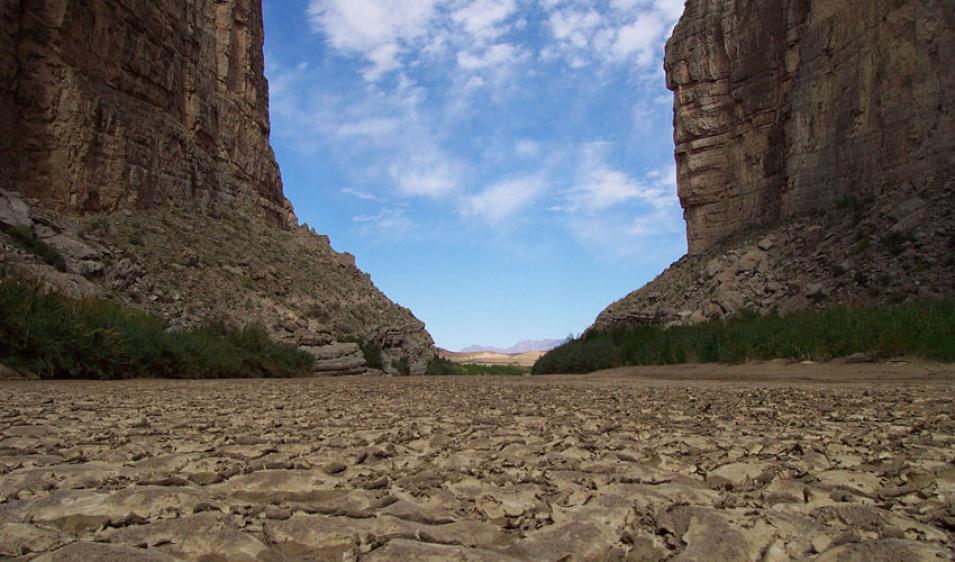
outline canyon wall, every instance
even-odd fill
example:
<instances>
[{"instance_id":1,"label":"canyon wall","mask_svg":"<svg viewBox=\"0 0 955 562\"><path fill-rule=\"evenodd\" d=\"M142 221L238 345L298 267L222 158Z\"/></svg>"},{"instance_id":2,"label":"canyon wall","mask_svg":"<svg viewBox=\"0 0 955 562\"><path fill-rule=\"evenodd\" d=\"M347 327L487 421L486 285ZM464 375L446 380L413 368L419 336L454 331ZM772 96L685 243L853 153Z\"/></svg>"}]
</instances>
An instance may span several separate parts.
<instances>
[{"instance_id":1,"label":"canyon wall","mask_svg":"<svg viewBox=\"0 0 955 562\"><path fill-rule=\"evenodd\" d=\"M264 74L262 6L260 0L7 0L0 9L0 97L0 129L4 138L4 177L15 182L20 192L60 211L96 212L172 205L203 207L232 203L254 208L275 223L284 224L290 219L277 164L269 143L268 89Z\"/></svg>"},{"instance_id":2,"label":"canyon wall","mask_svg":"<svg viewBox=\"0 0 955 562\"><path fill-rule=\"evenodd\" d=\"M683 16L667 45L665 63L668 86L675 95L675 138L679 196L685 212L689 253L644 287L607 306L591 328L598 330L649 324L684 325L731 317L744 311L783 314L840 304L865 305L955 294L955 69L955 7L951 0L688 0Z\"/></svg>"},{"instance_id":3,"label":"canyon wall","mask_svg":"<svg viewBox=\"0 0 955 562\"><path fill-rule=\"evenodd\" d=\"M261 324L277 339L314 351L321 373L363 373L366 364L358 345L378 347L380 357L367 353L371 368L393 373L422 374L435 354L430 334L411 312L389 300L356 265L354 256L334 251L328 238L299 223L283 193L282 179L269 140L268 86L264 73L262 0L5 0L0 3L0 267L35 277L55 288L75 295L100 294L150 311L175 328L221 319L237 324ZM64 257L58 271L16 242L25 230Z\"/></svg>"},{"instance_id":4,"label":"canyon wall","mask_svg":"<svg viewBox=\"0 0 955 562\"><path fill-rule=\"evenodd\" d=\"M731 235L797 215L829 209L842 200L880 197L895 190L931 190L955 174L955 71L950 59L955 48L955 10L950 0L688 0L684 14L666 48L667 85L675 94L675 134L679 195L685 211L689 252L701 253Z\"/></svg>"}]
</instances>

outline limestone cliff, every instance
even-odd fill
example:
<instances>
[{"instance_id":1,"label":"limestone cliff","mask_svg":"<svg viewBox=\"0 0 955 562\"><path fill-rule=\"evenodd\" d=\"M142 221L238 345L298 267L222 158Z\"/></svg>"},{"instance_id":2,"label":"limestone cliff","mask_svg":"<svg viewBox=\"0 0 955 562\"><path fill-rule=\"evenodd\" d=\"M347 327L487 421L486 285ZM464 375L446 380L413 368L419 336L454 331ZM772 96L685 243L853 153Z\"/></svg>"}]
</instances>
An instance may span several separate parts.
<instances>
[{"instance_id":1,"label":"limestone cliff","mask_svg":"<svg viewBox=\"0 0 955 562\"><path fill-rule=\"evenodd\" d=\"M955 106L950 102L955 86L955 72L949 58L955 43L955 10L950 0L762 0L691 0L666 49L667 81L675 96L675 134L679 193L685 212L690 253L700 253L730 235L812 211L830 209L839 200L883 195L910 183L917 191L933 189L955 173Z\"/></svg>"},{"instance_id":2,"label":"limestone cliff","mask_svg":"<svg viewBox=\"0 0 955 562\"><path fill-rule=\"evenodd\" d=\"M837 303L866 303L955 293L955 103L955 66L948 60L955 47L955 8L950 0L688 0L682 17L667 45L665 63L668 86L674 91L676 156L679 196L685 211L689 254L645 287L606 308L595 322L596 329L647 323L693 323L735 314L743 310L779 313Z\"/></svg>"},{"instance_id":3,"label":"limestone cliff","mask_svg":"<svg viewBox=\"0 0 955 562\"><path fill-rule=\"evenodd\" d=\"M268 92L264 72L261 0L198 0L141 2L133 0L57 0L43 1L9 0L4 2L2 31L4 99L4 132L15 131L13 168L3 175L15 178L19 190L58 210L97 211L152 207L173 203L185 206L208 206L231 200L256 207L278 224L288 219L278 167L269 144Z\"/></svg>"},{"instance_id":4,"label":"limestone cliff","mask_svg":"<svg viewBox=\"0 0 955 562\"><path fill-rule=\"evenodd\" d=\"M175 325L194 324L212 318L264 323L275 336L315 349L327 370L349 372L364 370L356 346L333 341L359 339L383 348L384 369L421 372L434 353L432 339L411 312L389 301L355 265L353 256L334 252L327 238L298 223L283 191L279 169L269 142L268 87L264 74L262 0L6 0L0 3L0 228L22 227L65 255L65 271L51 271L6 238L0 235L0 261L46 278L51 284L73 292L97 292L147 308Z\"/></svg>"}]
</instances>

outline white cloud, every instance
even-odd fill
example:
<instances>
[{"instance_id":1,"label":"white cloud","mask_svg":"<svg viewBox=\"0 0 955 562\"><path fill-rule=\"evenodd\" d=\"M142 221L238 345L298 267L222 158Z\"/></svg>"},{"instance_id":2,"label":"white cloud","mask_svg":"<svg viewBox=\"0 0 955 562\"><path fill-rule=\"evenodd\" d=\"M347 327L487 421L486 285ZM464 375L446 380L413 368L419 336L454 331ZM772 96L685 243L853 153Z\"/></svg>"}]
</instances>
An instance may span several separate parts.
<instances>
[{"instance_id":1,"label":"white cloud","mask_svg":"<svg viewBox=\"0 0 955 562\"><path fill-rule=\"evenodd\" d=\"M454 56L466 50L472 56L483 51L484 46L497 40L511 28L510 21L518 10L516 0L310 0L307 13L313 29L324 34L328 42L333 48L362 57L369 63L362 76L368 81L375 82L392 72L401 70L418 56L439 57L451 52ZM500 51L492 51L488 63L493 64Z\"/></svg>"},{"instance_id":2,"label":"white cloud","mask_svg":"<svg viewBox=\"0 0 955 562\"><path fill-rule=\"evenodd\" d=\"M362 215L353 217L353 221L361 225L361 232L365 235L380 240L393 240L407 237L417 229L417 225L407 215L403 208L386 208L374 215Z\"/></svg>"},{"instance_id":3,"label":"white cloud","mask_svg":"<svg viewBox=\"0 0 955 562\"><path fill-rule=\"evenodd\" d=\"M365 201L381 201L381 198L369 192L357 189L347 187L340 190L344 194L349 195Z\"/></svg>"},{"instance_id":4,"label":"white cloud","mask_svg":"<svg viewBox=\"0 0 955 562\"><path fill-rule=\"evenodd\" d=\"M514 146L514 153L523 157L533 157L538 155L540 151L540 148L537 142L529 139L519 139Z\"/></svg>"},{"instance_id":5,"label":"white cloud","mask_svg":"<svg viewBox=\"0 0 955 562\"><path fill-rule=\"evenodd\" d=\"M548 14L549 27L555 43L541 49L542 60L551 60L561 56L572 69L583 68L595 62L617 64L631 64L638 69L646 69L658 62L662 54L664 41L670 28L677 20L683 9L683 0L610 0L609 10L599 14L589 2L542 0L541 4Z\"/></svg>"},{"instance_id":6,"label":"white cloud","mask_svg":"<svg viewBox=\"0 0 955 562\"><path fill-rule=\"evenodd\" d=\"M330 45L338 49L364 56L372 64L365 72L366 79L373 81L401 66L399 58L406 44L427 36L439 0L310 0L307 13L313 28L324 33Z\"/></svg>"},{"instance_id":7,"label":"white cloud","mask_svg":"<svg viewBox=\"0 0 955 562\"><path fill-rule=\"evenodd\" d=\"M498 223L510 217L523 210L534 202L542 194L545 185L542 175L532 175L506 180L493 184L477 194L466 198L463 203L462 213L467 216L478 216L491 223Z\"/></svg>"},{"instance_id":8,"label":"white cloud","mask_svg":"<svg viewBox=\"0 0 955 562\"><path fill-rule=\"evenodd\" d=\"M514 0L475 0L467 4L451 13L451 20L477 41L485 42L494 40L507 30L503 23L516 12L517 8Z\"/></svg>"},{"instance_id":9,"label":"white cloud","mask_svg":"<svg viewBox=\"0 0 955 562\"><path fill-rule=\"evenodd\" d=\"M607 155L613 144L606 142L591 142L579 148L582 159L574 185L566 194L566 201L557 208L570 212L581 212L596 213L630 202L639 202L654 208L662 208L673 204L676 198L675 189L669 190L663 172L653 171L647 174L645 180L639 180L626 173L607 164Z\"/></svg>"},{"instance_id":10,"label":"white cloud","mask_svg":"<svg viewBox=\"0 0 955 562\"><path fill-rule=\"evenodd\" d=\"M551 128L534 122L539 113L550 112L548 92L534 89L556 77L569 76L597 92L607 79L635 85L636 98L625 98L633 113L623 115L620 128L642 135L656 123L657 103L672 104L670 96L644 97L650 83L663 84L651 71L660 71L663 41L682 9L682 0L380 0L309 0L309 17L314 29L339 56L356 57L361 64L357 74L322 83L317 71L304 64L273 75L273 114L295 122L299 145L314 153L331 154L349 166L345 194L367 201L399 201L419 197L442 200L436 205L455 206L462 215L494 224L532 211L531 206L560 210L532 220L554 221L584 243L631 250L665 232L683 229L671 172L663 170L646 173L611 161L607 142L576 145L584 135L607 134L626 139L626 133L584 128L569 138L548 140L545 151L535 139L547 137ZM410 210L394 209L353 219L367 231L380 227L396 231L411 229ZM572 126L578 113L596 99L583 92L561 108ZM502 110L497 116L483 113L488 107ZM639 162L642 155L636 153L627 162ZM540 98L541 112L530 105ZM526 27L528 35L514 32Z\"/></svg>"},{"instance_id":11,"label":"white cloud","mask_svg":"<svg viewBox=\"0 0 955 562\"><path fill-rule=\"evenodd\" d=\"M311 0L307 12L313 26L326 34L330 42L335 48L360 52L367 52L385 45L394 45L421 37L426 34L430 20L434 17L437 0Z\"/></svg>"},{"instance_id":12,"label":"white cloud","mask_svg":"<svg viewBox=\"0 0 955 562\"><path fill-rule=\"evenodd\" d=\"M674 21L678 20L684 12L685 6L685 0L655 0L654 5L657 10L664 15L667 20Z\"/></svg>"},{"instance_id":13,"label":"white cloud","mask_svg":"<svg viewBox=\"0 0 955 562\"><path fill-rule=\"evenodd\" d=\"M389 168L389 172L401 192L406 195L439 198L453 194L458 190L460 178L463 174L463 164L437 149L422 148L421 150L412 150L400 156Z\"/></svg>"},{"instance_id":14,"label":"white cloud","mask_svg":"<svg viewBox=\"0 0 955 562\"><path fill-rule=\"evenodd\" d=\"M337 133L341 136L361 136L379 138L394 134L399 130L401 123L400 119L390 118L380 118L373 117L369 118L346 122L340 124L337 129Z\"/></svg>"},{"instance_id":15,"label":"white cloud","mask_svg":"<svg viewBox=\"0 0 955 562\"><path fill-rule=\"evenodd\" d=\"M672 251L673 240L682 241L680 234L683 228L682 213L676 193L675 166L668 165L637 176L616 168L607 162L613 143L605 142L592 142L579 147L577 151L582 157L571 187L563 192L555 205L549 207L565 218L568 229L579 242L594 249L615 256L631 256L653 254L664 249L655 247L662 242L669 244L665 252Z\"/></svg>"},{"instance_id":16,"label":"white cloud","mask_svg":"<svg viewBox=\"0 0 955 562\"><path fill-rule=\"evenodd\" d=\"M467 51L458 53L457 58L458 67L468 70L480 70L490 68L496 69L514 64L524 58L521 50L507 43L503 43L493 45L482 52Z\"/></svg>"},{"instance_id":17,"label":"white cloud","mask_svg":"<svg viewBox=\"0 0 955 562\"><path fill-rule=\"evenodd\" d=\"M619 58L635 57L636 63L640 66L648 66L655 58L661 45L666 24L659 14L651 12L639 14L633 22L617 30L616 39L613 44L612 50L615 56Z\"/></svg>"},{"instance_id":18,"label":"white cloud","mask_svg":"<svg viewBox=\"0 0 955 562\"><path fill-rule=\"evenodd\" d=\"M568 8L554 11L550 14L549 21L553 35L557 39L578 48L584 48L589 45L590 39L601 23L601 17L599 13L593 10L584 11L573 8Z\"/></svg>"}]
</instances>

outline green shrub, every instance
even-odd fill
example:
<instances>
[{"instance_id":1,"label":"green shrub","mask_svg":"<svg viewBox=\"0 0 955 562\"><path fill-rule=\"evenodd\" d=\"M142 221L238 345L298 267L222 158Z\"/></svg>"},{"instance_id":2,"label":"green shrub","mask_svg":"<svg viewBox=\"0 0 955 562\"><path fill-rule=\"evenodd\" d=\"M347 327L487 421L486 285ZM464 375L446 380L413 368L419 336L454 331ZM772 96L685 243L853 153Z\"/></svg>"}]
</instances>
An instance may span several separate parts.
<instances>
[{"instance_id":1,"label":"green shrub","mask_svg":"<svg viewBox=\"0 0 955 562\"><path fill-rule=\"evenodd\" d=\"M343 337L338 341L354 343L358 345L369 368L382 370L384 367L382 349L374 343L359 337Z\"/></svg>"},{"instance_id":2,"label":"green shrub","mask_svg":"<svg viewBox=\"0 0 955 562\"><path fill-rule=\"evenodd\" d=\"M360 347L368 367L375 369L383 369L383 362L382 351L376 344L369 342L360 342Z\"/></svg>"},{"instance_id":3,"label":"green shrub","mask_svg":"<svg viewBox=\"0 0 955 562\"><path fill-rule=\"evenodd\" d=\"M427 369L426 374L436 376L476 376L485 375L508 376L517 376L529 374L529 369L513 365L489 365L467 364L458 364L443 358L435 358L429 362Z\"/></svg>"},{"instance_id":4,"label":"green shrub","mask_svg":"<svg viewBox=\"0 0 955 562\"><path fill-rule=\"evenodd\" d=\"M397 362L395 367L400 375L405 376L410 376L411 372L409 360L407 356L402 356Z\"/></svg>"},{"instance_id":5,"label":"green shrub","mask_svg":"<svg viewBox=\"0 0 955 562\"><path fill-rule=\"evenodd\" d=\"M437 357L428 362L426 374L432 376L450 376L463 375L467 374L465 369L462 366L440 357Z\"/></svg>"},{"instance_id":6,"label":"green shrub","mask_svg":"<svg viewBox=\"0 0 955 562\"><path fill-rule=\"evenodd\" d=\"M24 225L18 225L10 227L4 228L3 232L8 235L15 244L37 256L45 262L60 271L66 271L65 261L61 254L54 248L41 240L37 237L30 226Z\"/></svg>"},{"instance_id":7,"label":"green shrub","mask_svg":"<svg viewBox=\"0 0 955 562\"><path fill-rule=\"evenodd\" d=\"M728 320L710 322L695 326L664 328L649 326L585 334L545 354L533 367L532 373L584 373L618 366L676 364L690 362L740 363L745 361L784 358L800 360L825 360L865 352L884 357L910 355L955 363L955 298L861 308L838 307L823 311L808 311L784 317L745 315Z\"/></svg>"},{"instance_id":8,"label":"green shrub","mask_svg":"<svg viewBox=\"0 0 955 562\"><path fill-rule=\"evenodd\" d=\"M108 217L101 216L91 219L83 230L88 233L104 234L109 232L111 225Z\"/></svg>"},{"instance_id":9,"label":"green shrub","mask_svg":"<svg viewBox=\"0 0 955 562\"><path fill-rule=\"evenodd\" d=\"M308 374L314 361L310 355L292 346L273 342L261 326L237 328L218 322L185 331L167 331L158 319L142 312L98 299L75 299L44 291L34 284L7 278L0 280L0 361L35 373L43 378L82 378L105 379L150 378L210 378L287 377Z\"/></svg>"}]
</instances>

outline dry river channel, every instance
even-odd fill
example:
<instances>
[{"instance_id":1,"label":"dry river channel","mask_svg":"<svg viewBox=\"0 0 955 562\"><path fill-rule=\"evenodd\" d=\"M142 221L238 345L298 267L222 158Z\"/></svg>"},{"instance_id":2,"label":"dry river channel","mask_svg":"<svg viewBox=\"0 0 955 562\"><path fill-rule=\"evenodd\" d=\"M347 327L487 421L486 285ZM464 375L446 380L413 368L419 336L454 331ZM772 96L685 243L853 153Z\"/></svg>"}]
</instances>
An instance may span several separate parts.
<instances>
[{"instance_id":1,"label":"dry river channel","mask_svg":"<svg viewBox=\"0 0 955 562\"><path fill-rule=\"evenodd\" d=\"M762 365L626 369L589 376L469 378L324 378L291 380L74 382L0 382L0 559L79 561L263 560L552 561L944 561L955 557L955 367L922 363L877 365Z\"/></svg>"}]
</instances>

